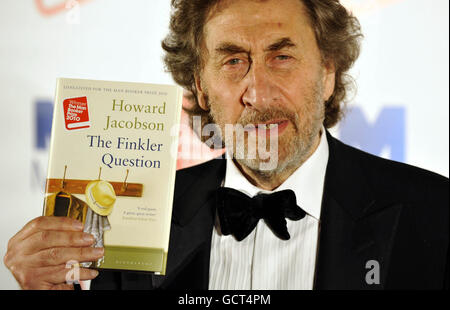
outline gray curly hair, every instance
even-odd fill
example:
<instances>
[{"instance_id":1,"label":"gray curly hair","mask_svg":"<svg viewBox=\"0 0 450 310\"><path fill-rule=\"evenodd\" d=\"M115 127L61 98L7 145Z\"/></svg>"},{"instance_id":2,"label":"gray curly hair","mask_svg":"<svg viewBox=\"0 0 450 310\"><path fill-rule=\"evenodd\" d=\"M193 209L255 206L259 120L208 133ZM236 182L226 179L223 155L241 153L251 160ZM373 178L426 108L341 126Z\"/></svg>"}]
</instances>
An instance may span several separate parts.
<instances>
[{"instance_id":1,"label":"gray curly hair","mask_svg":"<svg viewBox=\"0 0 450 310\"><path fill-rule=\"evenodd\" d=\"M360 43L362 36L359 21L339 3L339 0L299 0L304 4L312 26L314 30L317 43L324 63L333 63L335 70L335 82L333 95L325 102L325 111L324 126L328 128L332 127L341 119L348 94L354 87L354 82L351 76L347 73L360 54ZM165 52L164 60L167 71L171 73L175 82L193 94L190 98L193 106L185 110L191 115L200 115L204 121L210 120L209 111L202 110L197 103L195 81L195 75L199 76L201 69L202 61L201 57L202 53L203 28L207 17L210 11L220 0L171 0L172 10L169 33L162 42L162 47Z\"/></svg>"}]
</instances>

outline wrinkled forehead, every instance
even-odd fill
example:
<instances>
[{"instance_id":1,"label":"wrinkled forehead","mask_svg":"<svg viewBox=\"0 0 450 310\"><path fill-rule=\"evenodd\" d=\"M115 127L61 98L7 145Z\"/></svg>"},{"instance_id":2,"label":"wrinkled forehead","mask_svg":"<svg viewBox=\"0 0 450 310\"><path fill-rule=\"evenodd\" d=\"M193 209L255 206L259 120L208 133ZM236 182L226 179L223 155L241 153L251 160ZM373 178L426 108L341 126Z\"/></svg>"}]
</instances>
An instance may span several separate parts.
<instances>
[{"instance_id":1,"label":"wrinkled forehead","mask_svg":"<svg viewBox=\"0 0 450 310\"><path fill-rule=\"evenodd\" d=\"M300 44L305 40L314 39L314 35L306 9L301 0L267 0L263 1L253 0L224 0L218 2L209 10L203 30L203 48L210 52L219 44L224 41L252 45L258 44L263 46L282 38L288 37Z\"/></svg>"}]
</instances>

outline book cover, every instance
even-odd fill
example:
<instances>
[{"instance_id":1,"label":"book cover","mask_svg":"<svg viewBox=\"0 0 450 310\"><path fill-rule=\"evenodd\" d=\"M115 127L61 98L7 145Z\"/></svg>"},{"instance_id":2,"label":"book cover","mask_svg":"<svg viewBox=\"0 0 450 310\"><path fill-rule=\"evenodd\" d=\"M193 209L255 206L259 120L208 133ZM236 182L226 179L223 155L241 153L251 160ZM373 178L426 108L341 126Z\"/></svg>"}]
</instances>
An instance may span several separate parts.
<instances>
[{"instance_id":1,"label":"book cover","mask_svg":"<svg viewBox=\"0 0 450 310\"><path fill-rule=\"evenodd\" d=\"M104 257L94 262L80 262L82 266L94 268L145 271L165 275L176 168L176 157L178 145L178 134L181 111L182 90L179 86L60 78L57 81L43 215L68 216L84 222L84 231L93 234L96 240L94 246L106 248Z\"/></svg>"}]
</instances>

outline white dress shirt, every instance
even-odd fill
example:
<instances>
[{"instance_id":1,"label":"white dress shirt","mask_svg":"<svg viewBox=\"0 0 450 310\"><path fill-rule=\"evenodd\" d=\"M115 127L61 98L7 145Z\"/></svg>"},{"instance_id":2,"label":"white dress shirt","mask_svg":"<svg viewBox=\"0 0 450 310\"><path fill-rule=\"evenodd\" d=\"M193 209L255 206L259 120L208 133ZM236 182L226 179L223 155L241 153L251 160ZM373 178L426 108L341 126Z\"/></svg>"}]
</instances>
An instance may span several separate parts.
<instances>
[{"instance_id":1,"label":"white dress shirt","mask_svg":"<svg viewBox=\"0 0 450 310\"><path fill-rule=\"evenodd\" d=\"M259 221L255 229L243 240L239 242L231 235L221 235L218 220L213 231L211 248L209 282L209 289L265 289L269 290L284 289L296 289L309 290L313 288L320 217L325 174L329 152L325 131L323 127L319 145L313 154L282 184L273 192L290 189L296 193L297 203L307 213L305 217L298 221L287 220L287 226L291 239L286 241L277 238L263 220ZM223 186L236 189L252 197L259 193L272 193L260 189L251 184L242 174L231 159L227 159L226 173Z\"/></svg>"}]
</instances>

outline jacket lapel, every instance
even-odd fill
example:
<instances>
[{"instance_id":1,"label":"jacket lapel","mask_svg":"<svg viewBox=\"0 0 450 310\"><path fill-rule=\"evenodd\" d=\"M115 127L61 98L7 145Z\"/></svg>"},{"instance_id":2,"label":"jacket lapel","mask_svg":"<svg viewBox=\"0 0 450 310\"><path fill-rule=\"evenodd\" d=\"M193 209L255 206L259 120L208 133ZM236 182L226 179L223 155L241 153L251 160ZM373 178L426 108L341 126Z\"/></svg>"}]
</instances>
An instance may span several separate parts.
<instances>
[{"instance_id":1,"label":"jacket lapel","mask_svg":"<svg viewBox=\"0 0 450 310\"><path fill-rule=\"evenodd\" d=\"M166 276L153 276L153 282L156 287L167 288L178 288L207 289L209 278L209 259L212 233L215 216L215 192L221 185L225 172L225 160L216 159L196 167L180 171L177 175L175 190L171 230L167 264Z\"/></svg>"},{"instance_id":2,"label":"jacket lapel","mask_svg":"<svg viewBox=\"0 0 450 310\"><path fill-rule=\"evenodd\" d=\"M377 200L368 183L364 171L363 163L359 162L352 152L348 152L348 147L335 139L327 132L330 152L326 175L322 208L315 281L314 289L384 289L389 263L391 250L402 205L399 203Z\"/></svg>"}]
</instances>

